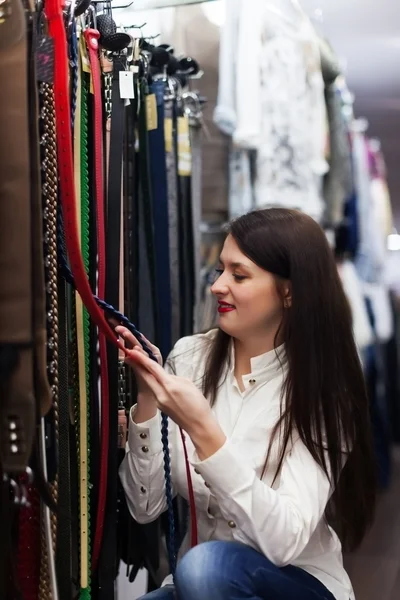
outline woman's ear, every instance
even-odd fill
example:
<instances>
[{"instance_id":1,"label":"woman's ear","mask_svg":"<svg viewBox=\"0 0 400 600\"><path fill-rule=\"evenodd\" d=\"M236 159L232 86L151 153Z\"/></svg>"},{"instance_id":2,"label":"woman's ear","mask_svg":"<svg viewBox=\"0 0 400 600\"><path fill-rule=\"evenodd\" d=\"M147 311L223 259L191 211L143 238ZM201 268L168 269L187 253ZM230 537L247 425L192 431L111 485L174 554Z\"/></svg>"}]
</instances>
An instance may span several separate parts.
<instances>
[{"instance_id":1,"label":"woman's ear","mask_svg":"<svg viewBox=\"0 0 400 600\"><path fill-rule=\"evenodd\" d=\"M292 305L292 300L291 283L287 280L284 284L284 307L289 309Z\"/></svg>"}]
</instances>

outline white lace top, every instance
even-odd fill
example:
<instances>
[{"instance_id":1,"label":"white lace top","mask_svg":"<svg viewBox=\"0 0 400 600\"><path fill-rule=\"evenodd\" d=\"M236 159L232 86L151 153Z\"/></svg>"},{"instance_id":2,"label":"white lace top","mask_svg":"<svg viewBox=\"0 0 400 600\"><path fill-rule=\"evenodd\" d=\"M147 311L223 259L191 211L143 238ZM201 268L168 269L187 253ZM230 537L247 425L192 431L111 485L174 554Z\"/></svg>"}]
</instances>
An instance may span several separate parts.
<instances>
[{"instance_id":1,"label":"white lace top","mask_svg":"<svg viewBox=\"0 0 400 600\"><path fill-rule=\"evenodd\" d=\"M308 18L303 14L284 16L281 0L242 0L237 34L236 71L232 76L236 82L235 93L235 118L231 118L231 123L236 123L232 141L240 148L254 148L258 150L256 193L256 207L279 206L297 208L309 214L319 221L323 213L322 178L328 168L325 158L327 124L323 77L321 72L320 55L315 32ZM229 84L229 77L226 73L220 77L220 86ZM223 119L223 107L219 106L216 116Z\"/></svg>"}]
</instances>

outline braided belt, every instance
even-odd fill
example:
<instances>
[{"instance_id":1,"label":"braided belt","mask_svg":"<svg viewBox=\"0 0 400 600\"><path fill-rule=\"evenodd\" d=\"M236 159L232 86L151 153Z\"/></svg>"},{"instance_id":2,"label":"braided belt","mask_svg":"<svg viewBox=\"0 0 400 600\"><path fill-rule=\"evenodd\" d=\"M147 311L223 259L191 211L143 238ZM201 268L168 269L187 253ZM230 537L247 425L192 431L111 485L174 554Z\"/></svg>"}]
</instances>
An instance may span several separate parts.
<instances>
[{"instance_id":1,"label":"braided belt","mask_svg":"<svg viewBox=\"0 0 400 600\"><path fill-rule=\"evenodd\" d=\"M42 132L41 145L43 154L42 159L42 174L43 222L47 316L47 353L48 375L52 393L52 417L54 421L55 444L58 448L58 304L57 273L57 204L58 200L57 187L57 171L55 137L54 99L52 87L46 83L42 83L40 87L42 106L40 113L40 124ZM39 597L47 600L53 597L50 584L50 575L48 569L48 542L45 535L45 527L42 527L41 544L42 551L41 574ZM51 525L52 552L56 551L57 523L57 517L53 512L50 517ZM50 488L53 501L57 504L58 494L58 478L56 472ZM44 455L43 460L47 460Z\"/></svg>"}]
</instances>

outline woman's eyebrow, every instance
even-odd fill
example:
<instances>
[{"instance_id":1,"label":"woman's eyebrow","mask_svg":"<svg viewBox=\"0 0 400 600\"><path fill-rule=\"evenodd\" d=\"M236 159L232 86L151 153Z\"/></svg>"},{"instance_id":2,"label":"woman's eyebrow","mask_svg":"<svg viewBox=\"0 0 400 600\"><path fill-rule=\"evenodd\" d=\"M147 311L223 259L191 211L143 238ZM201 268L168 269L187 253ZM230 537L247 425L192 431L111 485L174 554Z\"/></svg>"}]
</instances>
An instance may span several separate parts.
<instances>
[{"instance_id":1,"label":"woman's eyebrow","mask_svg":"<svg viewBox=\"0 0 400 600\"><path fill-rule=\"evenodd\" d=\"M230 267L237 268L243 267L244 268L250 268L249 265L246 265L240 262L232 262L228 263ZM224 265L224 262L220 256L219 261L222 265Z\"/></svg>"}]
</instances>

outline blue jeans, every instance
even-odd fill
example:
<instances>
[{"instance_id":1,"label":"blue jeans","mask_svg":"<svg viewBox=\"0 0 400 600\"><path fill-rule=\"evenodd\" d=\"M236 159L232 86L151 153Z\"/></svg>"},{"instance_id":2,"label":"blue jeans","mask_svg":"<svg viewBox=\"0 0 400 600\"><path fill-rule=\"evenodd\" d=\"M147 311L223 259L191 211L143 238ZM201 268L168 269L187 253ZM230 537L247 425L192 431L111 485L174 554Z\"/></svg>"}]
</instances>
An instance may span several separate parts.
<instances>
[{"instance_id":1,"label":"blue jeans","mask_svg":"<svg viewBox=\"0 0 400 600\"><path fill-rule=\"evenodd\" d=\"M175 586L167 586L144 596L139 600L237 600L242 599L255 600L336 600L320 581L302 569L291 566L279 568L274 565L264 556L248 546L233 542L212 541L198 545L187 553L178 564L175 579Z\"/></svg>"}]
</instances>

